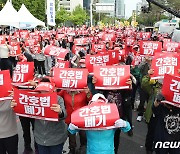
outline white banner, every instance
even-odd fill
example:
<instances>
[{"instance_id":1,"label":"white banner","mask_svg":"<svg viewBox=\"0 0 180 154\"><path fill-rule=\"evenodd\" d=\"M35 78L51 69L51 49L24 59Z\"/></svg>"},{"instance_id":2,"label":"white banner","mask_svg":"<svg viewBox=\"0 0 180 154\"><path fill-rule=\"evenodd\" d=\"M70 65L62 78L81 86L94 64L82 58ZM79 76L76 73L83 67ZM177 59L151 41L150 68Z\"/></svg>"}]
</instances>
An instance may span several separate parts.
<instances>
[{"instance_id":1,"label":"white banner","mask_svg":"<svg viewBox=\"0 0 180 154\"><path fill-rule=\"evenodd\" d=\"M46 9L47 17L47 24L51 26L55 26L56 25L55 20L55 0L47 0L47 11Z\"/></svg>"}]
</instances>

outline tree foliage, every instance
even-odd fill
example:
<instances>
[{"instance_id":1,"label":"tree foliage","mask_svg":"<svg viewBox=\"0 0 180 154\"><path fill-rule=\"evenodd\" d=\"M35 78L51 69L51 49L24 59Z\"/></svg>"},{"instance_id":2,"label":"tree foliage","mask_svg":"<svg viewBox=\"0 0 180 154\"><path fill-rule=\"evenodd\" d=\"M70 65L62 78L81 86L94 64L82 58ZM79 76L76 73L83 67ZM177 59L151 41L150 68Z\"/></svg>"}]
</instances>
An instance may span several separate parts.
<instances>
[{"instance_id":1,"label":"tree foliage","mask_svg":"<svg viewBox=\"0 0 180 154\"><path fill-rule=\"evenodd\" d=\"M89 17L88 16L85 10L79 5L72 11L71 17L70 15L70 19L74 24L75 25L83 25Z\"/></svg>"},{"instance_id":2,"label":"tree foliage","mask_svg":"<svg viewBox=\"0 0 180 154\"><path fill-rule=\"evenodd\" d=\"M152 4L152 8L150 12L149 13L145 13L141 12L140 15L137 16L137 22L140 24L147 26L153 26L155 22L156 23L158 21L159 21L163 19L168 19L169 17L165 15L164 16L165 11L157 6ZM131 21L131 18L128 20Z\"/></svg>"},{"instance_id":3,"label":"tree foliage","mask_svg":"<svg viewBox=\"0 0 180 154\"><path fill-rule=\"evenodd\" d=\"M32 14L37 18L40 20L45 21L45 0L12 0L13 5L16 10L19 10L22 4L24 4L31 13Z\"/></svg>"},{"instance_id":4,"label":"tree foliage","mask_svg":"<svg viewBox=\"0 0 180 154\"><path fill-rule=\"evenodd\" d=\"M56 11L56 24L63 23L63 25L66 21L70 20L70 14L67 10L66 11L64 7L60 7L60 9Z\"/></svg>"}]
</instances>

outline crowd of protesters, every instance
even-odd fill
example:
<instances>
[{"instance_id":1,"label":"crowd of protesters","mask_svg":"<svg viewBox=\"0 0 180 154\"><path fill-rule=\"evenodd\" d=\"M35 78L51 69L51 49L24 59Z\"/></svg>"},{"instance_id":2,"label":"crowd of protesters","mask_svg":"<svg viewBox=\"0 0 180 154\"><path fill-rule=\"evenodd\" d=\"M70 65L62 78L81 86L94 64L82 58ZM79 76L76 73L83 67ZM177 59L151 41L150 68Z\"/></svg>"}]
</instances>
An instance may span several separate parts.
<instances>
[{"instance_id":1,"label":"crowd of protesters","mask_svg":"<svg viewBox=\"0 0 180 154\"><path fill-rule=\"evenodd\" d=\"M137 121L141 122L144 116L148 129L145 144L147 154L152 154L154 150L158 154L180 154L180 146L177 148L155 148L156 142L180 142L180 108L175 106L160 102L166 99L161 92L163 79L154 80L149 77L155 72L151 68L152 56L148 55L140 55L140 40L151 41L155 41L164 43L165 39L171 39L168 35L155 32L147 33L132 27L125 28L109 27L99 28L98 26L92 28L83 26L78 28L70 27L63 27L56 30L42 31L17 31L12 34L4 36L4 44L1 38L0 53L0 70L9 70L12 78L13 72L18 62L34 62L34 80L29 81L32 89L41 93L56 91L58 95L57 101L50 108L59 115L59 121L55 122L19 116L23 132L24 144L24 154L30 154L34 151L31 146L31 126L33 131L35 152L41 154L59 154L63 152L63 145L69 137L69 154L73 154L77 153L84 154L116 154L122 149L119 149L121 131L127 132L128 136L133 136L132 110L135 109L136 97L139 96L140 103L137 109L138 113ZM63 57L63 61L68 61L70 68L86 68L85 59L87 55L92 55L101 54L101 52L106 53L111 50L125 51L116 65L130 65L130 78L126 82L130 87L129 89L101 90L97 90L94 85L98 80L90 73L87 80L88 86L85 90L70 91L72 89L60 89L55 87L52 78L54 74L53 69L57 63L57 57L53 55L46 55L44 51L50 45L65 49L69 52ZM97 100L111 103L115 103L118 109L121 119L117 120L115 124L115 129L109 130L82 130L71 123L71 114L76 110ZM16 116L13 109L18 103L13 100L2 100L0 103L0 154L18 154L18 134L16 120ZM20 53L13 55L12 53L13 43L20 47ZM53 88L46 90L40 87L41 83L53 84ZM75 39L86 39L86 42L77 45ZM105 46L105 49L100 48L92 49L96 44ZM34 39L37 44L29 45L27 42ZM78 150L76 140L80 139L80 147ZM39 46L39 52L34 51L35 46ZM133 39L133 42L126 42L127 38ZM180 55L180 45L176 52ZM25 89L30 88L18 86L19 89ZM77 132L80 138L75 137ZM9 95L14 96L13 92ZM179 87L179 96L180 94L180 85ZM109 34L110 38L106 38Z\"/></svg>"}]
</instances>

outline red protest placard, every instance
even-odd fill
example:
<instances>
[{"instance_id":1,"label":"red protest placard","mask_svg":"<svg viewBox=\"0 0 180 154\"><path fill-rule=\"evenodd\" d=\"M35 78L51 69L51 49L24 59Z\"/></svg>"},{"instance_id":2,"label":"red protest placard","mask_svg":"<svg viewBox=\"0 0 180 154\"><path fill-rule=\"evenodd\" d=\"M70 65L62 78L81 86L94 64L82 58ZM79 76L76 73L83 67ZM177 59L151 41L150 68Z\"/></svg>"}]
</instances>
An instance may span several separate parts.
<instances>
[{"instance_id":1,"label":"red protest placard","mask_svg":"<svg viewBox=\"0 0 180 154\"><path fill-rule=\"evenodd\" d=\"M141 31L140 36L143 40L149 40L151 37L151 32L142 32Z\"/></svg>"},{"instance_id":2,"label":"red protest placard","mask_svg":"<svg viewBox=\"0 0 180 154\"><path fill-rule=\"evenodd\" d=\"M173 76L171 75L165 74L164 79L162 90L162 93L165 98L166 99L161 102L167 103L180 108L180 78L178 77Z\"/></svg>"},{"instance_id":3,"label":"red protest placard","mask_svg":"<svg viewBox=\"0 0 180 154\"><path fill-rule=\"evenodd\" d=\"M66 37L66 34L56 34L56 39L58 40Z\"/></svg>"},{"instance_id":4,"label":"red protest placard","mask_svg":"<svg viewBox=\"0 0 180 154\"><path fill-rule=\"evenodd\" d=\"M119 60L120 62L124 62L125 60L126 53L124 49L120 50L119 51Z\"/></svg>"},{"instance_id":5,"label":"red protest placard","mask_svg":"<svg viewBox=\"0 0 180 154\"><path fill-rule=\"evenodd\" d=\"M4 35L0 35L0 44L5 44L6 40L5 41L5 36Z\"/></svg>"},{"instance_id":6,"label":"red protest placard","mask_svg":"<svg viewBox=\"0 0 180 154\"><path fill-rule=\"evenodd\" d=\"M34 63L32 62L18 62L16 66L14 71L13 72L13 83L17 84L15 83L23 84L24 82L24 84L28 82L29 80L33 80L34 76Z\"/></svg>"},{"instance_id":7,"label":"red protest placard","mask_svg":"<svg viewBox=\"0 0 180 154\"><path fill-rule=\"evenodd\" d=\"M107 50L106 49L106 45L104 44L94 44L93 42L92 47L92 51L93 51L98 53L99 52L106 52Z\"/></svg>"},{"instance_id":8,"label":"red protest placard","mask_svg":"<svg viewBox=\"0 0 180 154\"><path fill-rule=\"evenodd\" d=\"M72 50L72 52L75 54L79 54L77 53L83 49L85 51L87 51L87 46L81 46L73 45Z\"/></svg>"},{"instance_id":9,"label":"red protest placard","mask_svg":"<svg viewBox=\"0 0 180 154\"><path fill-rule=\"evenodd\" d=\"M45 120L52 121L58 121L58 113L50 109L50 108L52 105L53 104L57 104L57 94L56 92L50 93L46 93L42 94L33 92L31 91L21 90L15 89L14 92L14 99L17 103L17 105L18 106L14 107L14 111L15 111L17 115L25 117L30 117L32 118Z\"/></svg>"},{"instance_id":10,"label":"red protest placard","mask_svg":"<svg viewBox=\"0 0 180 154\"><path fill-rule=\"evenodd\" d=\"M45 55L49 55L54 56L58 59L60 59L64 60L65 57L67 53L69 53L68 49L66 49L59 47L51 45L49 45L45 48L44 53Z\"/></svg>"},{"instance_id":11,"label":"red protest placard","mask_svg":"<svg viewBox=\"0 0 180 154\"><path fill-rule=\"evenodd\" d=\"M164 38L162 39L164 43L167 42L171 42L173 40L166 38Z\"/></svg>"},{"instance_id":12,"label":"red protest placard","mask_svg":"<svg viewBox=\"0 0 180 154\"><path fill-rule=\"evenodd\" d=\"M177 52L180 47L179 43L175 42L164 42L163 47L165 51L172 52Z\"/></svg>"},{"instance_id":13,"label":"red protest placard","mask_svg":"<svg viewBox=\"0 0 180 154\"><path fill-rule=\"evenodd\" d=\"M87 88L87 82L88 70L86 69L67 68L54 68L54 80L56 87L64 89L83 89Z\"/></svg>"},{"instance_id":14,"label":"red protest placard","mask_svg":"<svg viewBox=\"0 0 180 154\"><path fill-rule=\"evenodd\" d=\"M25 41L25 45L28 46L33 46L38 44L38 40L37 42L36 39L28 39Z\"/></svg>"},{"instance_id":15,"label":"red protest placard","mask_svg":"<svg viewBox=\"0 0 180 154\"><path fill-rule=\"evenodd\" d=\"M95 84L95 88L98 89L110 89L108 90L117 89L128 89L130 88L128 84L126 83L129 78L130 80L130 66L126 65L120 65L118 66L94 66L94 76L97 80L97 82Z\"/></svg>"},{"instance_id":16,"label":"red protest placard","mask_svg":"<svg viewBox=\"0 0 180 154\"><path fill-rule=\"evenodd\" d=\"M148 55L152 56L156 53L158 53L162 52L162 42L154 41L140 41L140 54L143 55Z\"/></svg>"},{"instance_id":17,"label":"red protest placard","mask_svg":"<svg viewBox=\"0 0 180 154\"><path fill-rule=\"evenodd\" d=\"M19 34L21 38L26 39L29 37L29 34L28 30L19 30Z\"/></svg>"},{"instance_id":18,"label":"red protest placard","mask_svg":"<svg viewBox=\"0 0 180 154\"><path fill-rule=\"evenodd\" d=\"M31 50L32 50L33 54L39 54L41 51L40 45L36 45L34 46L30 46Z\"/></svg>"},{"instance_id":19,"label":"red protest placard","mask_svg":"<svg viewBox=\"0 0 180 154\"><path fill-rule=\"evenodd\" d=\"M128 36L125 40L125 44L128 46L130 46L134 44L135 40L135 38L129 37Z\"/></svg>"},{"instance_id":20,"label":"red protest placard","mask_svg":"<svg viewBox=\"0 0 180 154\"><path fill-rule=\"evenodd\" d=\"M74 40L74 44L77 45L86 45L88 41L87 38L77 38L75 39Z\"/></svg>"},{"instance_id":21,"label":"red protest placard","mask_svg":"<svg viewBox=\"0 0 180 154\"><path fill-rule=\"evenodd\" d=\"M115 33L105 33L104 35L103 33L102 40L107 42L112 41L116 41L116 37Z\"/></svg>"},{"instance_id":22,"label":"red protest placard","mask_svg":"<svg viewBox=\"0 0 180 154\"><path fill-rule=\"evenodd\" d=\"M10 53L10 56L15 56L20 55L21 51L20 46L18 43L16 45L12 45L11 48L9 55Z\"/></svg>"},{"instance_id":23,"label":"red protest placard","mask_svg":"<svg viewBox=\"0 0 180 154\"><path fill-rule=\"evenodd\" d=\"M9 70L3 70L5 71L0 71L0 102L1 100L12 99L12 97L9 97L10 91L12 91L12 87L11 82L10 74Z\"/></svg>"},{"instance_id":24,"label":"red protest placard","mask_svg":"<svg viewBox=\"0 0 180 154\"><path fill-rule=\"evenodd\" d=\"M56 61L55 67L58 68L69 68L69 63L70 65L69 61L63 61L59 59Z\"/></svg>"},{"instance_id":25,"label":"red protest placard","mask_svg":"<svg viewBox=\"0 0 180 154\"><path fill-rule=\"evenodd\" d=\"M81 108L75 111L71 114L71 123L72 123L80 128L85 129L110 129L114 128L115 121L119 119L119 113L116 104L112 103L106 104L107 103L97 101L87 106Z\"/></svg>"},{"instance_id":26,"label":"red protest placard","mask_svg":"<svg viewBox=\"0 0 180 154\"><path fill-rule=\"evenodd\" d=\"M178 71L180 64L180 56L176 53L162 53L164 54L159 54L155 55L152 61L151 69L154 69L154 74L152 75L151 76L152 79L163 79L165 74L170 74L175 76L179 76Z\"/></svg>"},{"instance_id":27,"label":"red protest placard","mask_svg":"<svg viewBox=\"0 0 180 154\"><path fill-rule=\"evenodd\" d=\"M112 58L110 62L110 65L117 64L119 63L119 51L117 50L108 50L108 52L107 53L111 55L110 58L112 55Z\"/></svg>"},{"instance_id":28,"label":"red protest placard","mask_svg":"<svg viewBox=\"0 0 180 154\"><path fill-rule=\"evenodd\" d=\"M90 54L86 55L85 63L86 65L87 70L88 68L89 73L92 73L93 71L93 66L103 66L110 65L112 57L112 54L106 53L103 54L89 55Z\"/></svg>"}]
</instances>

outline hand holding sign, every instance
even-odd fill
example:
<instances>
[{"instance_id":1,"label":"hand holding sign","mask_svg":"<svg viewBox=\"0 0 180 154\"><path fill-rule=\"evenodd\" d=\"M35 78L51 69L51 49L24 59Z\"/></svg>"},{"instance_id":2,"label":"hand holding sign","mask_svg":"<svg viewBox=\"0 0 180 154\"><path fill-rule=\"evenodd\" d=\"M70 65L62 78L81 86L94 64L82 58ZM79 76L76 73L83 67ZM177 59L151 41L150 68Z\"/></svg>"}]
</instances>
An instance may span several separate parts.
<instances>
[{"instance_id":1,"label":"hand holding sign","mask_svg":"<svg viewBox=\"0 0 180 154\"><path fill-rule=\"evenodd\" d=\"M62 113L62 110L59 104L52 104L51 108L50 106L51 110L52 110L60 114Z\"/></svg>"},{"instance_id":2,"label":"hand holding sign","mask_svg":"<svg viewBox=\"0 0 180 154\"><path fill-rule=\"evenodd\" d=\"M12 100L11 103L11 108L15 108L13 107L17 106L17 104L15 100Z\"/></svg>"},{"instance_id":3,"label":"hand holding sign","mask_svg":"<svg viewBox=\"0 0 180 154\"><path fill-rule=\"evenodd\" d=\"M79 128L78 127L78 126L75 125L71 123L69 125L69 129L73 131Z\"/></svg>"},{"instance_id":4,"label":"hand holding sign","mask_svg":"<svg viewBox=\"0 0 180 154\"><path fill-rule=\"evenodd\" d=\"M117 128L122 127L126 127L127 126L126 121L122 120L123 119L118 119L117 121L116 119L115 126Z\"/></svg>"}]
</instances>

